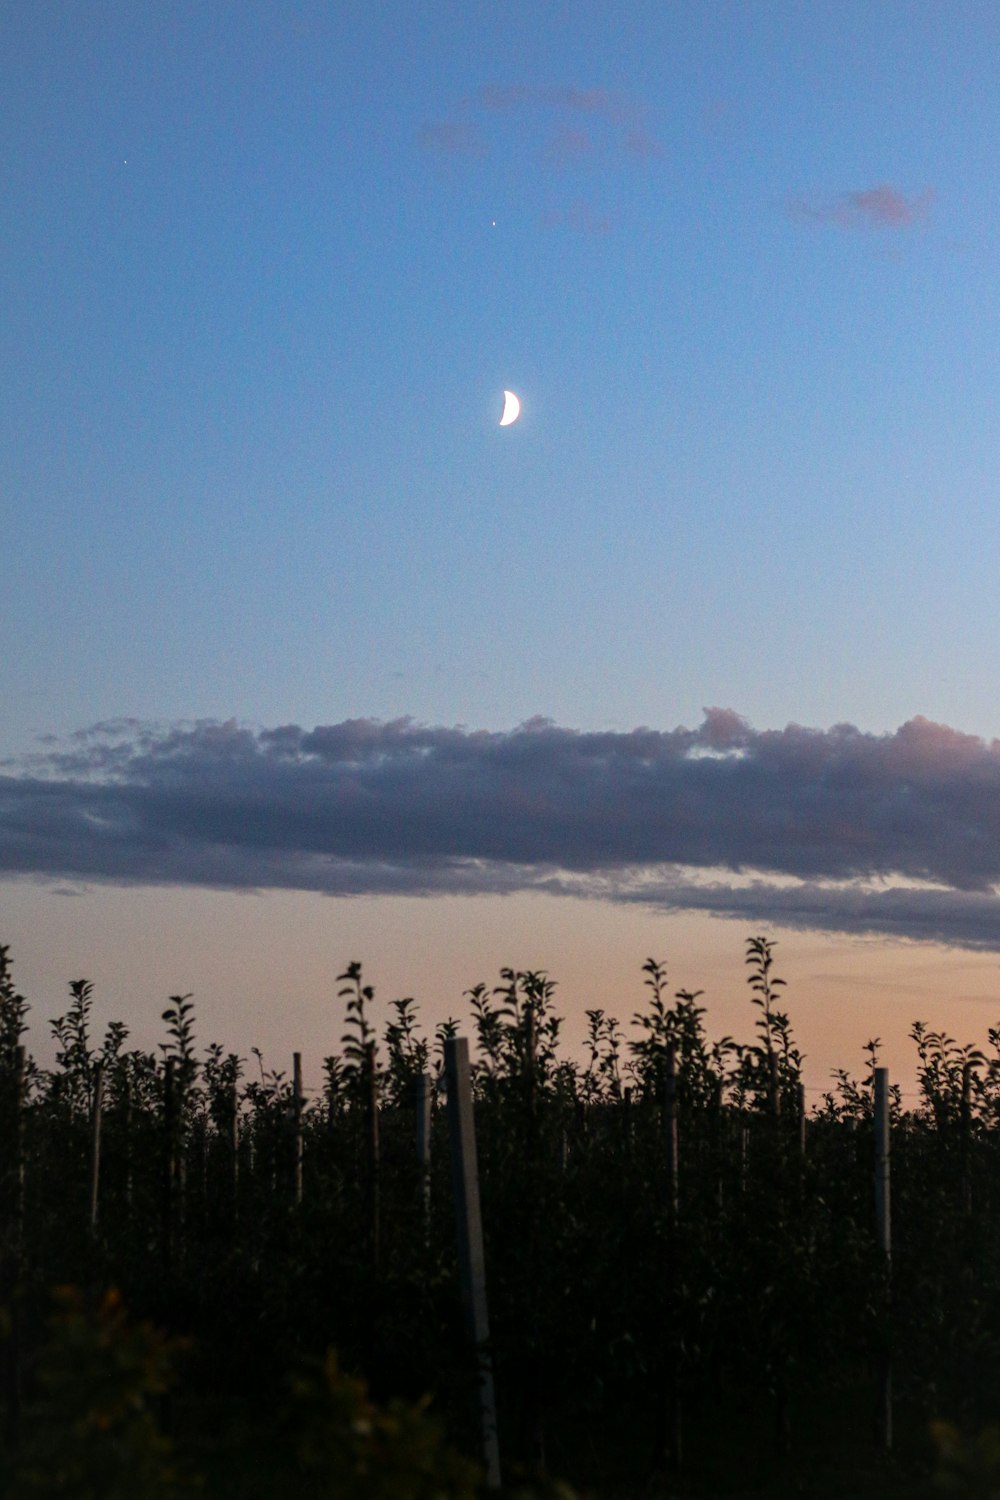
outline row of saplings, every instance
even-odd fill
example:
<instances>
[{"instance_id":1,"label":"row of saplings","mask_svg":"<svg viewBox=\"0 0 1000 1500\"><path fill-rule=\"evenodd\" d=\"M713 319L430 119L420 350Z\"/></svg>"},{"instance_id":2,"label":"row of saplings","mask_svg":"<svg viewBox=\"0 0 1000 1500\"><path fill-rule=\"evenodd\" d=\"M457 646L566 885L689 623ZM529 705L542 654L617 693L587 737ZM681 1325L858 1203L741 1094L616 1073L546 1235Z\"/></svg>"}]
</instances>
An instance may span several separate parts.
<instances>
[{"instance_id":1,"label":"row of saplings","mask_svg":"<svg viewBox=\"0 0 1000 1500\"><path fill-rule=\"evenodd\" d=\"M918 1027L923 1107L907 1117L893 1095L895 1244L891 1286L873 1240L870 1078L856 1084L844 1073L801 1131L800 1065L767 939L751 939L747 955L757 1019L753 1043L707 1042L697 992L668 996L663 965L646 963L647 1000L627 1044L615 1019L594 1010L583 1064L562 1058L550 979L506 970L497 989L469 992L478 1056L475 1083L488 1290L505 1478L554 1472L617 1494L678 1468L667 1483L722 1492L744 1481L746 1464L863 1468L874 1460L867 1424L885 1354L892 1360L904 1460L928 1467L927 1419L945 1412L978 1429L999 1381L1000 1288L987 1250L997 1218L990 1163L998 1073L995 1061ZM160 1057L129 1051L120 1025L92 1044L90 985L74 982L69 1013L52 1023L59 1051L51 1072L25 1061L21 1094L4 1093L5 1140L20 1139L18 1171L4 1173L4 1392L11 1493L160 1494L202 1472L209 1494L279 1495L293 1473L301 1493L460 1494L477 1483L476 1454L476 1374L462 1335L445 1110L434 1106L429 1165L416 1157L415 1081L437 1075L447 1022L430 1043L420 1035L412 1000L395 1001L381 1038L372 1027L373 994L353 963L340 978L349 1024L340 1056L326 1060L322 1095L297 1100L294 1081L258 1061L256 1078L218 1046L196 1056L190 1000L172 999ZM14 1077L28 1011L0 948L0 1063ZM96 1062L103 1074L101 1213L88 1217ZM992 1464L988 1438L962 1448L952 1430L939 1429L950 1472ZM450 1448L419 1399L429 1392L458 1449ZM52 1286L86 1288L63 1296L50 1326ZM165 1129L167 1073L176 1092ZM126 1319L123 1303L153 1326Z\"/></svg>"}]
</instances>

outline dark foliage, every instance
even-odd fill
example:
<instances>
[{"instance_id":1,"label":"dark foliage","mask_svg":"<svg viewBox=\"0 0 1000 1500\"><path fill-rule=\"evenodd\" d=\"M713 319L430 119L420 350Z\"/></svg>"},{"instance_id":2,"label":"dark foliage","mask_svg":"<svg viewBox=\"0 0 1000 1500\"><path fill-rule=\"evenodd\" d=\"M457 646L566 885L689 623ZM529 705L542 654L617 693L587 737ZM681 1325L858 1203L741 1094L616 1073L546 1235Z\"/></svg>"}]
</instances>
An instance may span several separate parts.
<instances>
[{"instance_id":1,"label":"dark foliage","mask_svg":"<svg viewBox=\"0 0 1000 1500\"><path fill-rule=\"evenodd\" d=\"M696 1477L722 1430L730 1434L729 1471L712 1470L716 1492L791 1452L872 1461L871 1420L883 1354L891 1350L902 1433L925 1433L931 1417L981 1425L1000 1405L1000 1277L994 1247L1000 1220L1000 1027L990 1033L991 1055L915 1024L921 1096L913 1111L892 1090L894 1235L891 1290L873 1229L873 1084L879 1041L869 1041L861 1079L841 1070L803 1128L801 1066L770 939L751 937L746 953L754 1026L750 1042L708 1038L701 991L670 988L665 964L649 958L642 969L646 998L627 1036L613 1014L592 1009L583 1061L564 1057L552 978L511 968L466 992L476 1053L473 1073L493 1345L505 1461L537 1476L548 1469L618 1493L682 1457ZM303 1401L362 1406L374 1423L394 1421L340 1370L363 1374L377 1403L431 1399L465 1452L476 1447L456 1272L442 1057L453 1019L425 1038L413 998L394 1000L380 1032L373 989L355 961L337 978L347 1022L340 1053L324 1059L322 1089L303 1099L289 1075L253 1050L256 1068L214 1042L199 1056L191 996L170 997L159 1053L127 1050L128 1030L116 1022L94 1043L92 985L73 980L66 1014L50 1022L58 1051L51 1071L23 1057L27 1004L13 987L8 949L0 947L0 1077L3 1296L24 1398L5 1375L6 1425L41 1409L64 1377L41 1361L52 1286L116 1287L134 1314L189 1342L184 1391L170 1406L174 1446L238 1465L226 1433L278 1434L291 1370ZM116 1340L119 1302L97 1302L96 1326L75 1302L62 1308L72 1338L109 1339L126 1365L147 1349L150 1401L160 1379L156 1342ZM149 1466L151 1493L172 1493L181 1473L141 1409L127 1418L123 1447ZM415 1152L416 1084L428 1076L434 1100L429 1192ZM347 1438L324 1429L300 1446L303 1493L324 1492L310 1466ZM103 1083L100 1178L94 1198L93 1141L98 1075ZM264 1494L263 1490L218 1480L213 1494ZM828 1411L842 1412L841 1438L822 1437ZM417 1425L410 1436L433 1456L438 1439ZM668 1147L676 1109L676 1180ZM406 1429L411 1407L389 1407ZM469 1475L455 1459L456 1494Z\"/></svg>"}]
</instances>

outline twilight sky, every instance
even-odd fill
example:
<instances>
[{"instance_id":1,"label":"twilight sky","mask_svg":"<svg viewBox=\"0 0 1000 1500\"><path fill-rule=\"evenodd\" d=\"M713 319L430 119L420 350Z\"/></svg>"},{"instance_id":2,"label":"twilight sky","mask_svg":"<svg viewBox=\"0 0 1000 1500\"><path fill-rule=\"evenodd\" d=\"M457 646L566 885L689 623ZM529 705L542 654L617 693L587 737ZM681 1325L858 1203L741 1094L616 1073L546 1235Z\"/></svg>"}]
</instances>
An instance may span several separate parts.
<instances>
[{"instance_id":1,"label":"twilight sky","mask_svg":"<svg viewBox=\"0 0 1000 1500\"><path fill-rule=\"evenodd\" d=\"M589 4L216 3L157 6L14 0L0 17L0 170L4 209L0 500L5 578L0 612L0 929L36 1013L35 1045L80 972L148 1044L166 993L194 990L209 1030L235 1045L328 1050L340 1031L332 978L349 958L362 957L383 995L416 992L429 1019L463 1011L461 991L508 963L553 971L574 1031L587 1004L633 1013L645 956L666 956L677 984L706 988L710 1031L750 1035L740 950L747 932L774 934L815 1086L880 1033L896 1070L913 1068L904 1033L916 1015L980 1041L997 1018L1000 935L1000 512L998 508L1000 117L995 86L1000 20L992 3ZM504 386L522 398L520 421L498 428Z\"/></svg>"}]
</instances>

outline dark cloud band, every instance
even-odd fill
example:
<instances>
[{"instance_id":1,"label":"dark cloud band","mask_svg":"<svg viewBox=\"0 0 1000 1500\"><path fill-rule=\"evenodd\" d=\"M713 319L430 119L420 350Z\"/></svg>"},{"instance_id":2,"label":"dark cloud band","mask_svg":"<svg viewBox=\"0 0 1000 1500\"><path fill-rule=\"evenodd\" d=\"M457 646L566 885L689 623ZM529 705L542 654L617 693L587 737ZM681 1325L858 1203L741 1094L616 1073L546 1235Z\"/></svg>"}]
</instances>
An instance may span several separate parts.
<instances>
[{"instance_id":1,"label":"dark cloud band","mask_svg":"<svg viewBox=\"0 0 1000 1500\"><path fill-rule=\"evenodd\" d=\"M869 735L849 725L757 731L730 710L712 709L697 729L580 732L538 719L502 734L358 719L307 730L291 724L266 731L210 722L164 727L129 722L101 725L8 767L0 780L0 872L15 875L246 888L284 887L347 894L545 890L849 931L880 932L1000 949L1000 746L917 717L891 734Z\"/></svg>"}]
</instances>

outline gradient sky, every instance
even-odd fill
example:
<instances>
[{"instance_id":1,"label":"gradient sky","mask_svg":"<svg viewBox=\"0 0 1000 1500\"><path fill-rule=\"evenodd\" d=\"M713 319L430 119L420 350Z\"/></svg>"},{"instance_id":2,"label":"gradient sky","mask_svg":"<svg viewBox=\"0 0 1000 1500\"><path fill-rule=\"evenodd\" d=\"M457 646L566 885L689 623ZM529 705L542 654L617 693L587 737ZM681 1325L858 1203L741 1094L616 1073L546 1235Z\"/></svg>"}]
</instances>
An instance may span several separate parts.
<instances>
[{"instance_id":1,"label":"gradient sky","mask_svg":"<svg viewBox=\"0 0 1000 1500\"><path fill-rule=\"evenodd\" d=\"M86 971L143 1042L166 993L193 989L212 1032L237 1045L329 1050L334 973L360 956L384 994L417 992L429 1018L462 1011L460 991L508 964L552 969L576 1028L585 1005L606 1004L626 1020L641 999L640 962L665 955L678 984L707 987L710 1030L750 1034L740 955L745 932L775 934L815 1085L873 1034L887 1036L891 1066L913 1069L904 1033L916 1015L980 1041L995 1021L1000 932L1000 513L998 509L1000 122L996 85L1000 19L992 3L541 4L62 4L17 0L0 17L0 178L4 202L0 652L0 931L40 1020L61 1008L66 980ZM524 403L515 427L497 428L505 386Z\"/></svg>"}]
</instances>

